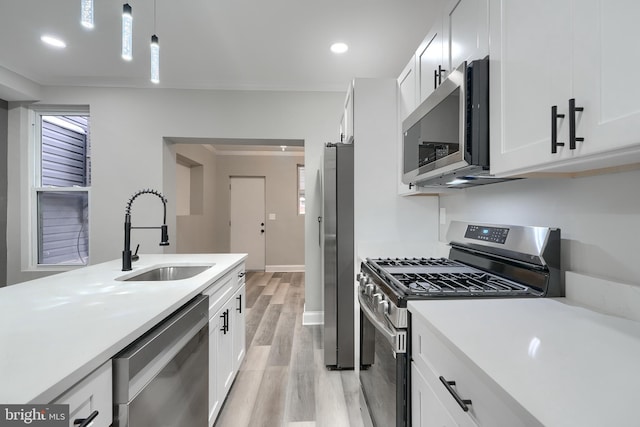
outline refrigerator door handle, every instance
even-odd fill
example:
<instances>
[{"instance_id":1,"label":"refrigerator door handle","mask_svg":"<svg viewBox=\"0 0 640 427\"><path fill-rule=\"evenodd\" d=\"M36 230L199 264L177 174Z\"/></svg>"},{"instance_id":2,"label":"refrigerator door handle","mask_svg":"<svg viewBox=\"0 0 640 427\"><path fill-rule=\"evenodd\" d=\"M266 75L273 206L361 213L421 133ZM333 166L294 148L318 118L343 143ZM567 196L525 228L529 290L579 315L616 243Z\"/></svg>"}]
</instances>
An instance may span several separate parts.
<instances>
[{"instance_id":1,"label":"refrigerator door handle","mask_svg":"<svg viewBox=\"0 0 640 427\"><path fill-rule=\"evenodd\" d=\"M322 245L322 229L321 225L322 221L322 217L320 216L317 217L318 223L318 241L320 248Z\"/></svg>"}]
</instances>

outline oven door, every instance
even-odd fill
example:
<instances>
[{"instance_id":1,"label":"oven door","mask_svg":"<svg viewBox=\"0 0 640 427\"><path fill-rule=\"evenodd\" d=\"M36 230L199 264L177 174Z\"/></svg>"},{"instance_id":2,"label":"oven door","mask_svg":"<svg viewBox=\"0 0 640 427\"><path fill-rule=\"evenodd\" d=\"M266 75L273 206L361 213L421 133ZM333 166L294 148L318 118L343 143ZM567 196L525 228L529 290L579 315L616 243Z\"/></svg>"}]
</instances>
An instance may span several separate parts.
<instances>
[{"instance_id":1,"label":"oven door","mask_svg":"<svg viewBox=\"0 0 640 427\"><path fill-rule=\"evenodd\" d=\"M406 350L406 330L395 330L371 310L366 303L360 297L360 380L361 388L373 425L377 427L404 427L409 425L408 416L408 360ZM404 352L400 352L399 345L405 348Z\"/></svg>"}]
</instances>

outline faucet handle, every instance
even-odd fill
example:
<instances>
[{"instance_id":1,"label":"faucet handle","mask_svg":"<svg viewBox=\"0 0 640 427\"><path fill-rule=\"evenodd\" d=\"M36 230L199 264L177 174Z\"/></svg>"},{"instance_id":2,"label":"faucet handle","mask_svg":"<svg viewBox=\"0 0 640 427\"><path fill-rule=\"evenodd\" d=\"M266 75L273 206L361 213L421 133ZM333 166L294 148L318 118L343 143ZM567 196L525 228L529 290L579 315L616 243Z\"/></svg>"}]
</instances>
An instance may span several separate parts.
<instances>
[{"instance_id":1,"label":"faucet handle","mask_svg":"<svg viewBox=\"0 0 640 427\"><path fill-rule=\"evenodd\" d=\"M136 247L135 253L131 256L132 261L136 261L139 260L138 252L140 245L139 243Z\"/></svg>"},{"instance_id":2,"label":"faucet handle","mask_svg":"<svg viewBox=\"0 0 640 427\"><path fill-rule=\"evenodd\" d=\"M162 246L169 246L168 227L165 223L161 227L161 241L159 245Z\"/></svg>"}]
</instances>

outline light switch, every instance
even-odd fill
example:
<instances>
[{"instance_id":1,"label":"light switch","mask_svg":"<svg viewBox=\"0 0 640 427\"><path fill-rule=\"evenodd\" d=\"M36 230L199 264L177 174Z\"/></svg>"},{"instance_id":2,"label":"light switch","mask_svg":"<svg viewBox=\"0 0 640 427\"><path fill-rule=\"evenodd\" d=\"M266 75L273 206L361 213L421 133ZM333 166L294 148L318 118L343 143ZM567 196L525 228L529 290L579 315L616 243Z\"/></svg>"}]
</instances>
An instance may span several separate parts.
<instances>
[{"instance_id":1,"label":"light switch","mask_svg":"<svg viewBox=\"0 0 640 427\"><path fill-rule=\"evenodd\" d=\"M276 214L274 213L270 213L268 217L269 217L269 220L276 220Z\"/></svg>"}]
</instances>

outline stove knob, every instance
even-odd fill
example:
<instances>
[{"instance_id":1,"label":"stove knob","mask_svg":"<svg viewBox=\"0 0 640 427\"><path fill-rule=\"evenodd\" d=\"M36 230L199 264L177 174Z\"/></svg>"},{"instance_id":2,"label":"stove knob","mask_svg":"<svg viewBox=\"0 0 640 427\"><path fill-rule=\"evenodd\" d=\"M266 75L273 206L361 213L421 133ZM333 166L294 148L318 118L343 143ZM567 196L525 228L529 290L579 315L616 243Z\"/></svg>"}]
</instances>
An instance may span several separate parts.
<instances>
[{"instance_id":1,"label":"stove knob","mask_svg":"<svg viewBox=\"0 0 640 427\"><path fill-rule=\"evenodd\" d=\"M380 312L383 314L389 314L389 302L385 300L384 300L379 303L378 308L379 312Z\"/></svg>"},{"instance_id":2,"label":"stove knob","mask_svg":"<svg viewBox=\"0 0 640 427\"><path fill-rule=\"evenodd\" d=\"M371 281L370 280L365 274L359 274L359 278L358 279L360 286L364 286Z\"/></svg>"},{"instance_id":3,"label":"stove knob","mask_svg":"<svg viewBox=\"0 0 640 427\"><path fill-rule=\"evenodd\" d=\"M365 285L365 291L366 295L371 296L373 296L375 287L376 286L371 283L369 283Z\"/></svg>"},{"instance_id":4,"label":"stove knob","mask_svg":"<svg viewBox=\"0 0 640 427\"><path fill-rule=\"evenodd\" d=\"M373 296L374 305L377 306L382 302L384 297L383 296L381 293L375 293Z\"/></svg>"}]
</instances>

